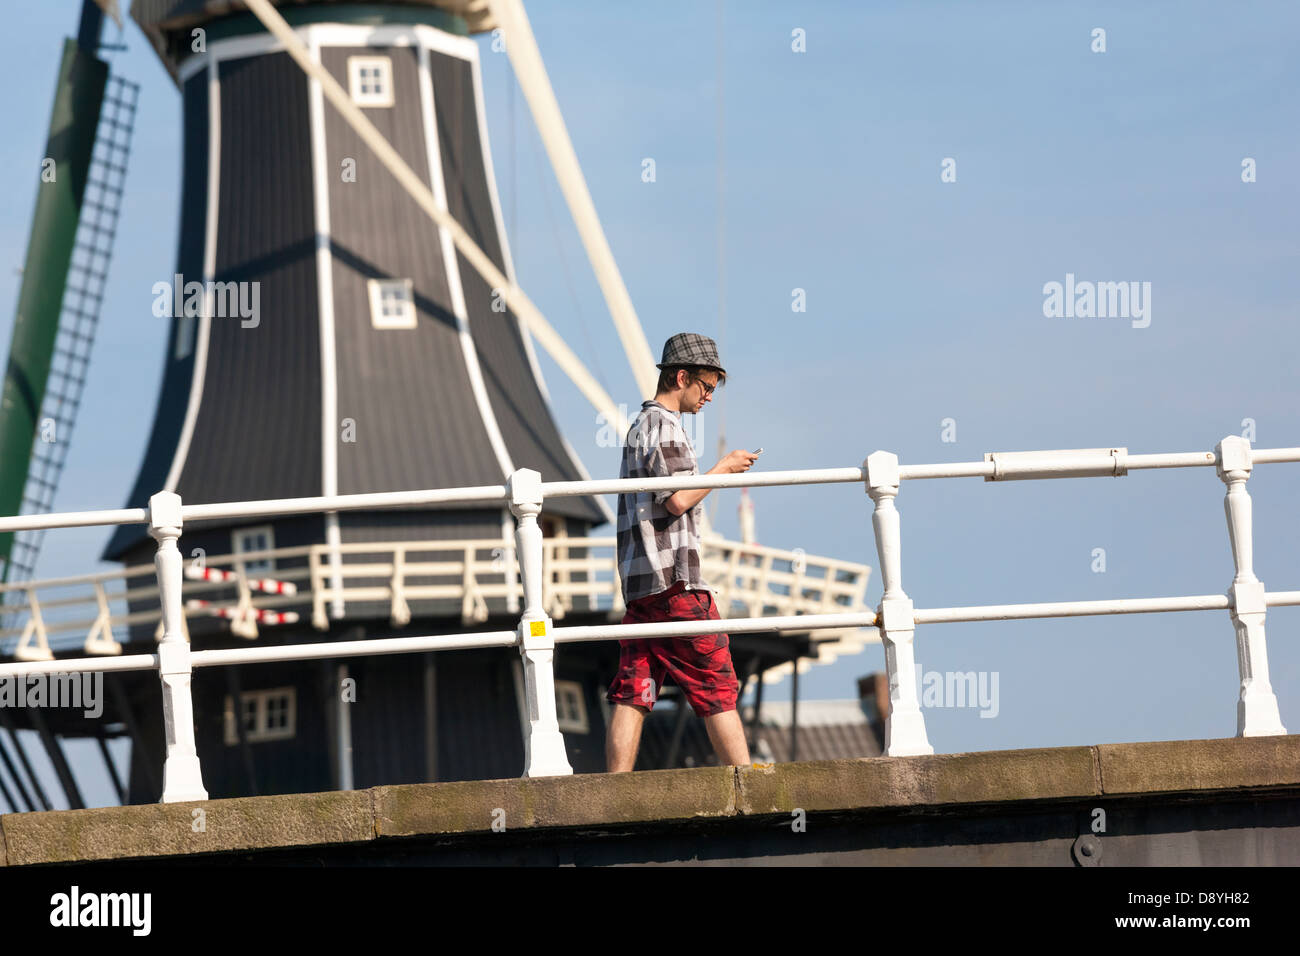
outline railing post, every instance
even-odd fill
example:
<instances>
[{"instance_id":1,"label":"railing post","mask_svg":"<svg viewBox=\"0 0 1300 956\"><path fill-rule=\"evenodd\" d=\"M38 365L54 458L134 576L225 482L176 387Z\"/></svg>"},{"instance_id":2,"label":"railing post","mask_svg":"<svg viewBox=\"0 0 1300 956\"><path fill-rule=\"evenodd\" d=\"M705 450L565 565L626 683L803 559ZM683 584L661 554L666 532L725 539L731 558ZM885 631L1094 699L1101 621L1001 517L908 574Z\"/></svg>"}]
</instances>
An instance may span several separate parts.
<instances>
[{"instance_id":1,"label":"railing post","mask_svg":"<svg viewBox=\"0 0 1300 956\"><path fill-rule=\"evenodd\" d=\"M875 505L872 520L884 587L882 598L877 610L877 625L884 645L890 696L889 714L886 719L885 752L886 756L909 756L935 753L927 737L917 694L913 641L915 626L912 602L902 589L900 554L901 545L900 518L894 503L900 483L897 455L878 450L865 459L866 489Z\"/></svg>"},{"instance_id":2,"label":"railing post","mask_svg":"<svg viewBox=\"0 0 1300 956\"><path fill-rule=\"evenodd\" d=\"M405 558L406 548L399 544L394 546L393 559L393 572L390 584L390 624L395 627L403 627L410 623L411 613L405 595Z\"/></svg>"},{"instance_id":3,"label":"railing post","mask_svg":"<svg viewBox=\"0 0 1300 956\"><path fill-rule=\"evenodd\" d=\"M1236 573L1227 595L1233 603L1231 614L1236 634L1240 682L1237 737L1285 735L1286 731L1281 723L1277 700L1270 684L1264 625L1266 609L1265 588L1253 572L1252 503L1245 487L1253 465L1249 440L1239 436L1227 436L1216 447L1216 471L1227 487L1224 504Z\"/></svg>"},{"instance_id":4,"label":"railing post","mask_svg":"<svg viewBox=\"0 0 1300 956\"><path fill-rule=\"evenodd\" d=\"M524 675L528 734L525 740L525 777L572 775L557 718L553 667L554 645L550 620L545 611L542 592L542 564L543 536L537 521L542 505L541 475L532 469L519 469L511 474L507 486L510 507L517 521L515 538L524 592L524 608L518 632Z\"/></svg>"},{"instance_id":5,"label":"railing post","mask_svg":"<svg viewBox=\"0 0 1300 956\"><path fill-rule=\"evenodd\" d=\"M312 618L313 627L319 630L327 630L329 626L328 619L325 609L324 596L325 587L320 562L321 545L312 545L309 551L309 562L310 584L313 605Z\"/></svg>"},{"instance_id":6,"label":"railing post","mask_svg":"<svg viewBox=\"0 0 1300 956\"><path fill-rule=\"evenodd\" d=\"M158 647L166 748L162 803L208 800L208 795L202 783L200 763L196 752L191 687L192 669L189 644L184 636L182 598L182 559L176 542L182 531L181 498L172 492L159 492L149 499L149 534L159 543L155 559L164 632Z\"/></svg>"}]
</instances>

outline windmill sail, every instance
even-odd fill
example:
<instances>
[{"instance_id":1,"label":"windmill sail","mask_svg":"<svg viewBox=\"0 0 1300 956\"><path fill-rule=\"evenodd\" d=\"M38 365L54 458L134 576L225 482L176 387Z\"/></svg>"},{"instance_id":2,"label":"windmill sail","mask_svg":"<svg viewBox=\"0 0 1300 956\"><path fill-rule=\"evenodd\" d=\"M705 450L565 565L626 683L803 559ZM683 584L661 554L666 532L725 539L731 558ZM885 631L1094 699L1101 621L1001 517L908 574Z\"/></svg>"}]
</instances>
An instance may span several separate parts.
<instances>
[{"instance_id":1,"label":"windmill sail","mask_svg":"<svg viewBox=\"0 0 1300 956\"><path fill-rule=\"evenodd\" d=\"M84 5L79 39L65 41L9 356L0 411L0 514L35 513L51 510L68 449L95 334L120 206L138 86L109 74L108 65L96 56L103 13L89 2ZM19 582L33 576L42 533L0 534L0 581Z\"/></svg>"},{"instance_id":2,"label":"windmill sail","mask_svg":"<svg viewBox=\"0 0 1300 956\"><path fill-rule=\"evenodd\" d=\"M99 321L121 206L139 89L138 85L120 77L110 76L107 84L66 286L41 413L40 437L35 441L23 496L22 513L45 513L53 510L54 498L66 459L81 399ZM27 580L33 576L43 531L17 532L4 580L11 582Z\"/></svg>"}]
</instances>

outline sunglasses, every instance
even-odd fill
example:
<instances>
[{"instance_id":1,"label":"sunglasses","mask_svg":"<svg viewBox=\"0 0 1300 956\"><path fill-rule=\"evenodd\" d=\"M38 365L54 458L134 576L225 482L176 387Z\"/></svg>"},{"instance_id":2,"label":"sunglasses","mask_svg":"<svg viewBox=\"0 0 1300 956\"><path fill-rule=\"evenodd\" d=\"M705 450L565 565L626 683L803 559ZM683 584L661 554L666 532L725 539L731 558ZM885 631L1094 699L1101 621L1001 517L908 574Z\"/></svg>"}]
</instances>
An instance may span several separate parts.
<instances>
[{"instance_id":1,"label":"sunglasses","mask_svg":"<svg viewBox=\"0 0 1300 956\"><path fill-rule=\"evenodd\" d=\"M716 387L716 381L714 384L710 384L699 378L695 378L694 382L703 388L706 397L712 395Z\"/></svg>"}]
</instances>

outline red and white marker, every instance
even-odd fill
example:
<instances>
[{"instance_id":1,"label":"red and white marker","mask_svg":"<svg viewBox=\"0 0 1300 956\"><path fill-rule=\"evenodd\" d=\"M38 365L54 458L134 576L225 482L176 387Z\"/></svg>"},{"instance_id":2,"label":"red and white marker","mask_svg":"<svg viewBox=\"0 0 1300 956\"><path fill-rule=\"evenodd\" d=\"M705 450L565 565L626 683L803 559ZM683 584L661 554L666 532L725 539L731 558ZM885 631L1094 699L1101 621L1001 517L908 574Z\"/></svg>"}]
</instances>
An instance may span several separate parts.
<instances>
[{"instance_id":1,"label":"red and white marker","mask_svg":"<svg viewBox=\"0 0 1300 956\"><path fill-rule=\"evenodd\" d=\"M238 581L239 576L237 572L213 568L199 568L187 564L185 571L186 577L192 580L197 580L234 583ZM250 590L285 595L296 595L297 589L295 583L268 579L250 579L246 582Z\"/></svg>"},{"instance_id":2,"label":"red and white marker","mask_svg":"<svg viewBox=\"0 0 1300 956\"><path fill-rule=\"evenodd\" d=\"M189 609L206 611L214 616L232 619L244 616L251 617L258 622L270 625L279 624L291 624L299 622L299 615L295 612L279 612L271 610L251 608L241 615L239 608L213 606L212 602L199 599L190 599L185 603Z\"/></svg>"}]
</instances>

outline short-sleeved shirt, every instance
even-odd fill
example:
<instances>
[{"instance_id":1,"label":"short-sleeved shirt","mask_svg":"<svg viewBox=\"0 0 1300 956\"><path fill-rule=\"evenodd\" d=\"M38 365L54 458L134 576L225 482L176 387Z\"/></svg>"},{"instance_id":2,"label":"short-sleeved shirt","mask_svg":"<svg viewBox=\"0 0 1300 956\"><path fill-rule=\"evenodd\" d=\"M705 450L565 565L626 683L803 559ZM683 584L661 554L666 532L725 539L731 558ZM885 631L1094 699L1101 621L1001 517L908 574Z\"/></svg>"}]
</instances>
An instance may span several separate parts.
<instances>
[{"instance_id":1,"label":"short-sleeved shirt","mask_svg":"<svg viewBox=\"0 0 1300 956\"><path fill-rule=\"evenodd\" d=\"M674 494L673 490L619 494L617 522L617 544L619 568L625 604L666 590L681 580L685 589L711 591L701 577L700 503L678 517L668 510L665 502ZM629 430L624 446L620 478L670 477L699 474L694 450L682 427L680 416L657 401L647 400Z\"/></svg>"}]
</instances>

